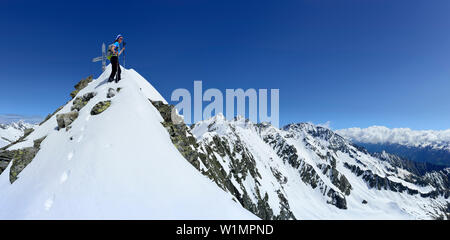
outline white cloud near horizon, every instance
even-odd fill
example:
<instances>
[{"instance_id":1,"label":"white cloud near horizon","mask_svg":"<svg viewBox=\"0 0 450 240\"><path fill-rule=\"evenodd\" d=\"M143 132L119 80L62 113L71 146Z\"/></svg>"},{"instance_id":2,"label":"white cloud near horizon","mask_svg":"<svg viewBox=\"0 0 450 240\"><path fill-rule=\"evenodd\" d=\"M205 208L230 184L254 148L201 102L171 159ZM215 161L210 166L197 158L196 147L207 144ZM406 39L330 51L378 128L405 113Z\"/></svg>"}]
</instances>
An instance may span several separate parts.
<instances>
[{"instance_id":1,"label":"white cloud near horizon","mask_svg":"<svg viewBox=\"0 0 450 240\"><path fill-rule=\"evenodd\" d=\"M444 130L414 130L407 128L395 128L391 129L383 126L373 126L366 128L352 128L336 130L336 132L342 136L350 139L350 140L364 143L381 144L389 143L392 144L398 144L410 146L435 146L433 147L442 146L450 146L450 129Z\"/></svg>"}]
</instances>

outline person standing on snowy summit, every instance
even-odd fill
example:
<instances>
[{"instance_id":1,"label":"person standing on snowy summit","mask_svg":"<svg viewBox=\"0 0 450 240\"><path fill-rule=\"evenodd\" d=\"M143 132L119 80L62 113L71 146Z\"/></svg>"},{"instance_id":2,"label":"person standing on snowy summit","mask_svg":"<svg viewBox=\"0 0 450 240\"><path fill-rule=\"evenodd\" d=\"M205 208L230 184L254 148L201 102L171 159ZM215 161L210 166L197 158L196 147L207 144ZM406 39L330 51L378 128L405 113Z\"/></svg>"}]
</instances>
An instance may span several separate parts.
<instances>
[{"instance_id":1,"label":"person standing on snowy summit","mask_svg":"<svg viewBox=\"0 0 450 240\"><path fill-rule=\"evenodd\" d=\"M119 56L121 55L125 48L120 49L120 44L121 44L123 40L123 36L119 34L116 38L113 44L111 44L108 48L108 55L110 56L110 60L112 67L111 75L110 76L108 82L110 82L114 81L114 77L117 72L117 77L115 81L116 83L121 80L121 71L119 63Z\"/></svg>"}]
</instances>

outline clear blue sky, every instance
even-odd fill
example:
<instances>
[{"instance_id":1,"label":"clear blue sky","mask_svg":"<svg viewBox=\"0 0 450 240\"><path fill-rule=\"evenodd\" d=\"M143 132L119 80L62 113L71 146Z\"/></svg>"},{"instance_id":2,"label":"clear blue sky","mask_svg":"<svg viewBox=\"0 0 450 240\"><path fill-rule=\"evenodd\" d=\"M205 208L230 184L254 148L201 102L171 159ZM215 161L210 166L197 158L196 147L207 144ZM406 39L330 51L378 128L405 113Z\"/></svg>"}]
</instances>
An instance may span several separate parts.
<instances>
[{"instance_id":1,"label":"clear blue sky","mask_svg":"<svg viewBox=\"0 0 450 240\"><path fill-rule=\"evenodd\" d=\"M100 73L100 64L90 63L91 58L98 56L101 42L111 42L118 33L123 33L127 42L127 65L135 69L146 78L169 100L172 91L177 88L193 89L193 80L203 80L204 88L280 88L280 124L308 121L319 123L330 121L332 128L365 127L372 125L384 125L388 127L407 127L415 129L450 129L450 0L425 1L403 0L391 1L386 0L368 1L364 0L246 1L167 0L163 1L42 1L2 0L0 11L1 46L0 59L0 114L40 115L45 116L67 101L74 84L87 75Z\"/></svg>"}]
</instances>

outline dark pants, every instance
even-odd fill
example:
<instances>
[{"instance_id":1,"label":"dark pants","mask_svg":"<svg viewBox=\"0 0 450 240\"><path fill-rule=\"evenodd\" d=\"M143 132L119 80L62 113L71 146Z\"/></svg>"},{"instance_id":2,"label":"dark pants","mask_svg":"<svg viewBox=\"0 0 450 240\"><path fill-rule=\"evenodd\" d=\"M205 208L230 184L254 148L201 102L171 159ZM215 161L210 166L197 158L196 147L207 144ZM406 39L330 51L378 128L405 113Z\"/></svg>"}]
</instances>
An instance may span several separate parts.
<instances>
[{"instance_id":1,"label":"dark pants","mask_svg":"<svg viewBox=\"0 0 450 240\"><path fill-rule=\"evenodd\" d=\"M114 79L117 72L117 77L116 81L118 81L122 78L120 77L121 73L121 70L118 59L118 56L112 56L110 60L112 66L112 70L111 74L109 78L109 82L112 82Z\"/></svg>"}]
</instances>

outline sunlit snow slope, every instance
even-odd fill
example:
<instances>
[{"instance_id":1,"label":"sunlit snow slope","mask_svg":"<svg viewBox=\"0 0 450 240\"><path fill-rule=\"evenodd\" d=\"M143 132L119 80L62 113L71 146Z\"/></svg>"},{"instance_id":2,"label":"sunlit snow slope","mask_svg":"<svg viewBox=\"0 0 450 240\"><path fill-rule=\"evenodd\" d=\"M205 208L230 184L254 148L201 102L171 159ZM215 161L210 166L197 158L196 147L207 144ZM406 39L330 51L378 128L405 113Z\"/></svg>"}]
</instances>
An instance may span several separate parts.
<instances>
[{"instance_id":1,"label":"sunlit snow slope","mask_svg":"<svg viewBox=\"0 0 450 240\"><path fill-rule=\"evenodd\" d=\"M154 108L148 99L165 101L161 95L141 76L134 70L123 69L122 80L118 84L105 82L111 71L109 66L105 72L76 95L81 96L89 92L96 92L95 96L80 110L78 118L72 123L70 129L57 130L56 114L27 137L26 141L11 146L8 151L33 146L33 140L46 136L32 162L18 175L18 179L11 184L9 175L11 163L0 176L0 219L255 219L256 217L233 200L233 196L223 191L189 164L178 151L172 143L167 132L160 123L162 118L159 112ZM111 99L111 106L99 115L91 115L90 111L97 102ZM107 92L110 87L122 89L113 98L107 99ZM58 113L68 113L73 103L72 99Z\"/></svg>"}]
</instances>

